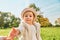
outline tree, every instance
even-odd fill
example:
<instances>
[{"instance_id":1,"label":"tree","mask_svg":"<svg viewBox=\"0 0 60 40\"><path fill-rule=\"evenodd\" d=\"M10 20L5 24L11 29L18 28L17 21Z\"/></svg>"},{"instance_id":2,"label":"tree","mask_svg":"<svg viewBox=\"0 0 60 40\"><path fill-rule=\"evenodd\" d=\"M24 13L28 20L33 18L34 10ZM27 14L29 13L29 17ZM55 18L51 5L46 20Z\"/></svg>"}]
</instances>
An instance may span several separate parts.
<instances>
[{"instance_id":1,"label":"tree","mask_svg":"<svg viewBox=\"0 0 60 40\"><path fill-rule=\"evenodd\" d=\"M37 6L33 3L28 6L31 8L33 8L37 11L41 10L38 8L40 7L35 7Z\"/></svg>"},{"instance_id":2,"label":"tree","mask_svg":"<svg viewBox=\"0 0 60 40\"><path fill-rule=\"evenodd\" d=\"M55 21L55 24L60 25L60 18L56 18L58 19Z\"/></svg>"},{"instance_id":3,"label":"tree","mask_svg":"<svg viewBox=\"0 0 60 40\"><path fill-rule=\"evenodd\" d=\"M20 18L16 17L12 14L9 12L0 12L0 28L6 28L11 27L15 26L13 27L18 27L20 22Z\"/></svg>"},{"instance_id":4,"label":"tree","mask_svg":"<svg viewBox=\"0 0 60 40\"><path fill-rule=\"evenodd\" d=\"M49 18L45 18L42 17L38 18L38 20L42 27L46 27L51 26L51 24L48 19Z\"/></svg>"},{"instance_id":5,"label":"tree","mask_svg":"<svg viewBox=\"0 0 60 40\"><path fill-rule=\"evenodd\" d=\"M4 22L4 18L1 12L0 13L0 28L3 28Z\"/></svg>"},{"instance_id":6,"label":"tree","mask_svg":"<svg viewBox=\"0 0 60 40\"><path fill-rule=\"evenodd\" d=\"M60 18L57 18L57 20L55 20L55 26L59 26L60 28Z\"/></svg>"},{"instance_id":7,"label":"tree","mask_svg":"<svg viewBox=\"0 0 60 40\"><path fill-rule=\"evenodd\" d=\"M37 20L36 21L40 23L42 27L43 25L43 27L46 26L44 27L49 26L53 25L49 22L48 18L44 18L43 15L40 15L44 12L41 12L40 8L38 7L33 3L29 5L29 8L34 8L36 11L37 13L39 10L39 14L37 16Z\"/></svg>"}]
</instances>

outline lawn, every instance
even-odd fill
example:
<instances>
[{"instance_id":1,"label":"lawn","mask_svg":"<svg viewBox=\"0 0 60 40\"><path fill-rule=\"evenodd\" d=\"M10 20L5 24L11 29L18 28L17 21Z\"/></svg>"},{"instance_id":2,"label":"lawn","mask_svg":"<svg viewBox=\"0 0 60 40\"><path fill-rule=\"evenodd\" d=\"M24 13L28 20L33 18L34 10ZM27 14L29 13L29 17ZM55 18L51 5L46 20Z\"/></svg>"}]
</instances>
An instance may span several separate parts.
<instances>
[{"instance_id":1,"label":"lawn","mask_svg":"<svg viewBox=\"0 0 60 40\"><path fill-rule=\"evenodd\" d=\"M43 40L60 40L60 27L53 27L55 28L51 27L47 27L45 28L41 28L41 35Z\"/></svg>"},{"instance_id":2,"label":"lawn","mask_svg":"<svg viewBox=\"0 0 60 40\"><path fill-rule=\"evenodd\" d=\"M60 27L53 27L55 28L51 27L47 27L45 28L41 28L41 32L40 30L41 34L42 40L60 40ZM7 36L9 33L11 29L12 28L7 28L9 29L0 29L0 36Z\"/></svg>"},{"instance_id":3,"label":"lawn","mask_svg":"<svg viewBox=\"0 0 60 40\"><path fill-rule=\"evenodd\" d=\"M8 29L0 29L0 36L8 36L9 32L10 32L11 28L6 28Z\"/></svg>"}]
</instances>

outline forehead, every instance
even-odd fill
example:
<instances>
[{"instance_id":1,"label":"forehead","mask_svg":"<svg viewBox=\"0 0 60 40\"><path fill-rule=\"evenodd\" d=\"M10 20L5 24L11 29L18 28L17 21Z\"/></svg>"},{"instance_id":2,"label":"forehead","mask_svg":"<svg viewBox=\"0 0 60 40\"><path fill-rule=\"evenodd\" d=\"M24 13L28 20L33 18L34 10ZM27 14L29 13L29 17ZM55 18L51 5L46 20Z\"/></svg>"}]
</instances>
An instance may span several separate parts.
<instances>
[{"instance_id":1,"label":"forehead","mask_svg":"<svg viewBox=\"0 0 60 40\"><path fill-rule=\"evenodd\" d=\"M33 12L25 12L24 15L33 15Z\"/></svg>"}]
</instances>

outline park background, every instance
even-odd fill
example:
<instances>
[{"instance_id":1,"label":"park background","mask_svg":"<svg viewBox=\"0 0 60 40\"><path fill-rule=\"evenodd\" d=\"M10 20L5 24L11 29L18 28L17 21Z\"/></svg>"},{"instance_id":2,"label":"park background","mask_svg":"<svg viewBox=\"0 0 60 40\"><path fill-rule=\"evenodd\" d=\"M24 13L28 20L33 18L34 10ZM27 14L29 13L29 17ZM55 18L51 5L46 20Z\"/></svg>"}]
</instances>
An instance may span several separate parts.
<instances>
[{"instance_id":1,"label":"park background","mask_svg":"<svg viewBox=\"0 0 60 40\"><path fill-rule=\"evenodd\" d=\"M18 27L21 21L21 15L20 15L23 9L26 8L31 7L29 8L34 8L36 11L38 15L37 18L37 20L35 20L41 24L41 28L40 32L41 34L42 40L60 40L60 31L59 33L60 29L60 0L0 0L0 36L7 36L9 33L12 27Z\"/></svg>"}]
</instances>

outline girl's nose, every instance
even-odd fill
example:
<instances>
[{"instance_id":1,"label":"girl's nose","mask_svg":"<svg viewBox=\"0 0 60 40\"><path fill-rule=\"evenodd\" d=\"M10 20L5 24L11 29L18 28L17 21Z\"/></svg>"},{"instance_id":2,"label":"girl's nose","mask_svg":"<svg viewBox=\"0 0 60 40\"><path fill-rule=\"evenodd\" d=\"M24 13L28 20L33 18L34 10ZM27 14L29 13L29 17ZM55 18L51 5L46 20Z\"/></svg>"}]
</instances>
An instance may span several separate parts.
<instances>
[{"instance_id":1,"label":"girl's nose","mask_svg":"<svg viewBox=\"0 0 60 40\"><path fill-rule=\"evenodd\" d=\"M29 19L30 17L31 16L26 17Z\"/></svg>"}]
</instances>

